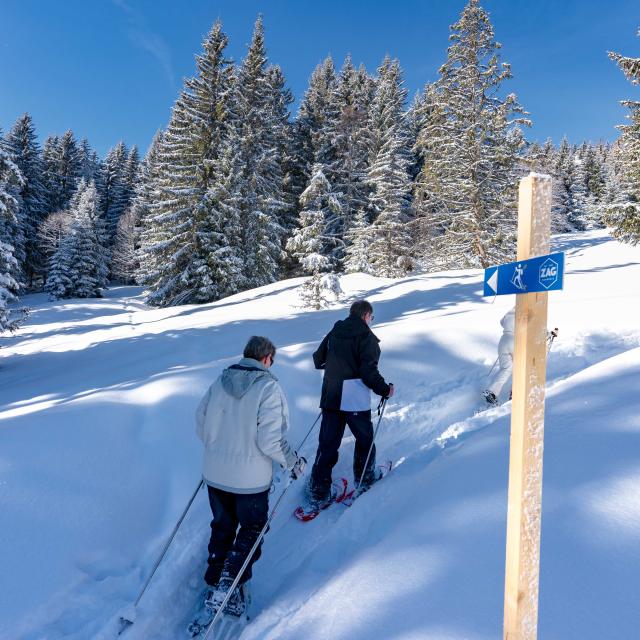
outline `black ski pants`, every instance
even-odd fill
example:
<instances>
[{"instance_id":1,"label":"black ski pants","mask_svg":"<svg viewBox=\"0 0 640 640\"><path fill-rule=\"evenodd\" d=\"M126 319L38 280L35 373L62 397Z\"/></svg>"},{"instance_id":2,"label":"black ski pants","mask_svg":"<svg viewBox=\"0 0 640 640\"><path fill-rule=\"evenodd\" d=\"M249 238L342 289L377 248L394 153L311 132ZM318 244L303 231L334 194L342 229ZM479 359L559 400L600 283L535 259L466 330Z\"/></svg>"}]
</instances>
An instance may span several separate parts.
<instances>
[{"instance_id":1,"label":"black ski pants","mask_svg":"<svg viewBox=\"0 0 640 640\"><path fill-rule=\"evenodd\" d=\"M269 490L252 494L236 494L208 486L208 494L213 518L211 522L211 535L208 547L208 567L204 577L207 585L216 586L222 576L234 580L268 519L268 500ZM257 549L238 584L246 583L252 576L252 565L261 556L261 544Z\"/></svg>"},{"instance_id":2,"label":"black ski pants","mask_svg":"<svg viewBox=\"0 0 640 640\"><path fill-rule=\"evenodd\" d=\"M354 482L358 483L364 471L363 485L365 486L373 481L373 473L375 466L375 444L373 448L365 471L364 467L366 458L373 441L373 427L371 419L371 411L349 412L324 409L322 413L322 419L317 453L311 476L310 493L313 498L319 500L325 500L329 497L332 479L331 474L339 456L339 450L346 424L356 439L353 464Z\"/></svg>"}]
</instances>

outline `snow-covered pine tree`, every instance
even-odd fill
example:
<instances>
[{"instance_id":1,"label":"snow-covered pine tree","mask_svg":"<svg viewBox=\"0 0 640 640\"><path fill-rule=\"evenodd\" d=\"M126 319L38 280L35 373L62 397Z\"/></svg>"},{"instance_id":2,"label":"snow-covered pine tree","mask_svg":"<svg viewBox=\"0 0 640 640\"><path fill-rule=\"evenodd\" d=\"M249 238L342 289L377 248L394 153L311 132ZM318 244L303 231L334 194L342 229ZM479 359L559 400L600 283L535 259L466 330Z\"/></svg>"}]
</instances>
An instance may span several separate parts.
<instances>
[{"instance_id":1,"label":"snow-covered pine tree","mask_svg":"<svg viewBox=\"0 0 640 640\"><path fill-rule=\"evenodd\" d=\"M91 147L87 139L83 138L79 145L80 171L80 177L85 179L88 182L95 180L97 188L100 175L101 164L96 152Z\"/></svg>"},{"instance_id":2,"label":"snow-covered pine tree","mask_svg":"<svg viewBox=\"0 0 640 640\"><path fill-rule=\"evenodd\" d=\"M143 225L141 281L150 288L149 303L163 306L191 302L201 302L216 299L217 288L215 271L206 273L209 256L217 249L201 242L212 237L200 230L207 225L207 206L203 206L208 190L221 179L217 162L225 138L230 132L229 100L234 81L233 68L224 55L228 40L218 20L204 39L202 53L196 56L196 75L185 80L185 85L173 108L171 119L159 145L152 201Z\"/></svg>"},{"instance_id":3,"label":"snow-covered pine tree","mask_svg":"<svg viewBox=\"0 0 640 640\"><path fill-rule=\"evenodd\" d=\"M234 139L230 138L223 142L223 147L217 162L218 179L208 190L201 204L203 224L198 231L201 244L207 249L194 262L194 268L201 277L202 298L217 299L237 292L248 286L244 267L241 240L243 232L241 220L242 214L243 194L242 187L245 183L240 162L242 154L235 144Z\"/></svg>"},{"instance_id":4,"label":"snow-covered pine tree","mask_svg":"<svg viewBox=\"0 0 640 640\"><path fill-rule=\"evenodd\" d=\"M102 289L108 285L108 251L104 244L107 235L104 222L101 216L99 197L94 182L88 183L81 178L71 213L72 219L67 232L63 237L56 252L53 256L45 289L54 298L62 298L77 297L81 298L101 297Z\"/></svg>"},{"instance_id":5,"label":"snow-covered pine tree","mask_svg":"<svg viewBox=\"0 0 640 640\"><path fill-rule=\"evenodd\" d=\"M570 227L575 230L585 230L588 225L587 221L588 215L588 199L587 176L584 159L577 150L570 157L570 164L568 173L569 177L569 195L567 217Z\"/></svg>"},{"instance_id":6,"label":"snow-covered pine tree","mask_svg":"<svg viewBox=\"0 0 640 640\"><path fill-rule=\"evenodd\" d=\"M228 187L230 196L237 206L241 229L241 236L237 245L243 264L243 273L241 288L262 286L277 280L282 255L284 230L280 222L282 212L286 205L283 189L283 170L278 152L281 142L277 137L279 126L274 123L274 105L279 99L273 95L274 87L269 81L270 76L264 41L264 31L262 18L258 17L249 49L239 69L232 100L233 104L230 138L236 146L234 162L229 165L239 168L239 173L234 179L227 175L222 180Z\"/></svg>"},{"instance_id":7,"label":"snow-covered pine tree","mask_svg":"<svg viewBox=\"0 0 640 640\"><path fill-rule=\"evenodd\" d=\"M157 229L150 223L152 208L158 197L159 164L160 160L160 148L162 141L163 133L160 129L155 135L144 159L141 164L139 177L132 200L132 208L134 217L136 221L136 233L137 261L138 267L135 278L138 283L144 282L150 273L157 269L158 265L154 261L155 255L150 249L157 241Z\"/></svg>"},{"instance_id":8,"label":"snow-covered pine tree","mask_svg":"<svg viewBox=\"0 0 640 640\"><path fill-rule=\"evenodd\" d=\"M36 279L43 276L45 264L37 237L38 229L45 217L47 204L45 187L42 180L43 170L41 153L32 119L30 114L26 113L16 121L6 138L6 147L13 161L19 169L23 178L23 182L19 192L20 209L16 215L22 227L22 234L24 238L24 263L21 267L25 277L27 287L31 289L35 284Z\"/></svg>"},{"instance_id":9,"label":"snow-covered pine tree","mask_svg":"<svg viewBox=\"0 0 640 640\"><path fill-rule=\"evenodd\" d=\"M554 150L549 173L553 177L552 191L551 233L565 233L573 230L568 217L570 205L571 172L572 168L571 157L571 149L567 139L564 136L558 148Z\"/></svg>"},{"instance_id":10,"label":"snow-covered pine tree","mask_svg":"<svg viewBox=\"0 0 640 640\"><path fill-rule=\"evenodd\" d=\"M411 262L412 242L408 227L412 185L409 170L411 160L411 143L404 110L407 92L403 86L402 73L398 62L387 57L380 68L374 96L370 111L371 153L367 176L367 183L371 189L368 208L374 226L365 233L371 238L370 261L375 274L390 277L403 275Z\"/></svg>"},{"instance_id":11,"label":"snow-covered pine tree","mask_svg":"<svg viewBox=\"0 0 640 640\"><path fill-rule=\"evenodd\" d=\"M363 208L357 214L353 224L346 234L347 250L344 265L344 270L348 273L373 273L374 270L370 260L370 250L373 234L368 212Z\"/></svg>"},{"instance_id":12,"label":"snow-covered pine tree","mask_svg":"<svg viewBox=\"0 0 640 640\"><path fill-rule=\"evenodd\" d=\"M69 211L58 211L48 215L41 224L38 230L38 246L43 255L45 263L45 267L44 274L46 275L53 256L56 252L62 239L66 234L71 223L72 219Z\"/></svg>"},{"instance_id":13,"label":"snow-covered pine tree","mask_svg":"<svg viewBox=\"0 0 640 640\"><path fill-rule=\"evenodd\" d=\"M408 171L409 159L406 152L408 142L402 132L398 131L387 140L378 154L369 175L376 188L374 204L378 212L370 230L371 240L369 259L374 274L385 277L401 277L412 269L413 242L409 229L409 198L411 187Z\"/></svg>"},{"instance_id":14,"label":"snow-covered pine tree","mask_svg":"<svg viewBox=\"0 0 640 640\"><path fill-rule=\"evenodd\" d=\"M19 169L4 148L0 144L0 332L16 330L26 316L26 311L22 310L12 313L8 305L15 301L20 288L20 282L16 279L16 275L20 270L18 262L14 255L14 247L12 242L19 230L17 214L20 206L19 197L16 197L22 187L23 179Z\"/></svg>"},{"instance_id":15,"label":"snow-covered pine tree","mask_svg":"<svg viewBox=\"0 0 640 640\"><path fill-rule=\"evenodd\" d=\"M139 269L138 265L136 245L136 234L137 220L133 207L129 207L119 219L113 246L111 260L111 272L114 279L119 282L125 284L133 284L137 273Z\"/></svg>"},{"instance_id":16,"label":"snow-covered pine tree","mask_svg":"<svg viewBox=\"0 0 640 640\"><path fill-rule=\"evenodd\" d=\"M324 288L322 284L322 274L332 268L332 261L328 256L335 238L326 234L326 220L339 215L340 203L332 190L329 182L322 172L321 165L315 165L309 185L301 195L301 212L299 220L299 228L289 240L287 244L287 250L298 259L304 273L311 276L302 286L301 295L304 302L316 309L320 309L326 301Z\"/></svg>"},{"instance_id":17,"label":"snow-covered pine tree","mask_svg":"<svg viewBox=\"0 0 640 640\"><path fill-rule=\"evenodd\" d=\"M283 208L280 214L280 223L288 236L295 227L297 215L297 203L294 199L296 190L294 185L297 162L293 157L293 138L289 107L294 101L292 93L286 86L284 76L281 69L278 65L271 65L267 71L267 80L272 101L272 124L271 133L277 152L277 159L283 178Z\"/></svg>"},{"instance_id":18,"label":"snow-covered pine tree","mask_svg":"<svg viewBox=\"0 0 640 640\"><path fill-rule=\"evenodd\" d=\"M568 171L569 153L569 147L566 137L563 141L560 153L555 147L550 137L543 145L535 142L530 145L525 154L525 162L531 171L547 174L552 177L552 198L551 233L564 233L571 230L568 219L570 177ZM560 156L566 160L559 161Z\"/></svg>"},{"instance_id":19,"label":"snow-covered pine tree","mask_svg":"<svg viewBox=\"0 0 640 640\"><path fill-rule=\"evenodd\" d=\"M134 196L141 167L140 157L137 146L135 145L129 150L125 164L123 176L124 194L126 207L128 209Z\"/></svg>"},{"instance_id":20,"label":"snow-covered pine tree","mask_svg":"<svg viewBox=\"0 0 640 640\"><path fill-rule=\"evenodd\" d=\"M294 125L295 154L298 161L298 171L295 177L298 198L311 179L313 165L317 163L327 164L334 159L333 144L330 133L331 128L330 123L337 119L337 108L335 101L336 72L332 58L328 57L315 68L310 78L308 87L302 100Z\"/></svg>"},{"instance_id":21,"label":"snow-covered pine tree","mask_svg":"<svg viewBox=\"0 0 640 640\"><path fill-rule=\"evenodd\" d=\"M420 132L424 125L424 112L423 101L424 97L419 91L415 96L406 114L405 120L410 144L409 154L410 162L408 169L412 184L412 198L416 180L424 161L421 152L417 143Z\"/></svg>"},{"instance_id":22,"label":"snow-covered pine tree","mask_svg":"<svg viewBox=\"0 0 640 640\"><path fill-rule=\"evenodd\" d=\"M101 169L101 175L99 180L102 216L105 221L109 240L112 244L115 237L118 222L126 207L127 201L126 169L128 152L125 143L120 141L108 152Z\"/></svg>"},{"instance_id":23,"label":"snow-covered pine tree","mask_svg":"<svg viewBox=\"0 0 640 640\"><path fill-rule=\"evenodd\" d=\"M0 239L12 247L14 260L12 276L18 284L21 292L25 287L25 276L24 267L26 259L25 236L25 230L26 224L23 218L23 207L21 193L24 182L24 178L9 149L0 129L0 149L5 153L5 160L1 170L4 177L0 177L0 181L4 180L5 197L15 203L13 215L6 219L0 230Z\"/></svg>"},{"instance_id":24,"label":"snow-covered pine tree","mask_svg":"<svg viewBox=\"0 0 640 640\"><path fill-rule=\"evenodd\" d=\"M368 196L370 188L367 182L368 159L371 145L371 137L368 122L368 114L371 97L371 84L368 77L362 75L362 71L356 71L350 56L347 56L335 84L332 115L327 120L323 134L327 139L325 143L328 153L328 161L323 161L323 169L330 184L340 203L340 214L333 217L335 224L326 230L337 239L336 248L333 258L341 268L345 257L344 249L346 235L353 224L358 212L368 206Z\"/></svg>"},{"instance_id":25,"label":"snow-covered pine tree","mask_svg":"<svg viewBox=\"0 0 640 640\"><path fill-rule=\"evenodd\" d=\"M600 228L604 226L602 219L604 212L604 194L605 188L604 165L603 144L596 145L584 143L581 149L581 156L584 165L585 181L587 192L585 210L585 220L587 228Z\"/></svg>"},{"instance_id":26,"label":"snow-covered pine tree","mask_svg":"<svg viewBox=\"0 0 640 640\"><path fill-rule=\"evenodd\" d=\"M612 228L612 233L616 238L634 245L640 243L640 101L626 100L621 103L629 109L628 124L618 126L621 131L618 151L622 166L620 181L620 190L613 204L607 207L604 222ZM609 53L610 58L616 62L633 85L640 85L640 58L634 58L626 57L616 53Z\"/></svg>"},{"instance_id":27,"label":"snow-covered pine tree","mask_svg":"<svg viewBox=\"0 0 640 640\"><path fill-rule=\"evenodd\" d=\"M603 150L603 145L595 145L589 144L586 148L584 156L584 167L586 175L586 184L589 195L593 195L597 201L603 200L604 184L603 167L604 163Z\"/></svg>"},{"instance_id":28,"label":"snow-covered pine tree","mask_svg":"<svg viewBox=\"0 0 640 640\"><path fill-rule=\"evenodd\" d=\"M543 173L545 166L543 150L541 145L537 141L527 144L523 154L523 161L530 170L536 172Z\"/></svg>"},{"instance_id":29,"label":"snow-covered pine tree","mask_svg":"<svg viewBox=\"0 0 640 640\"><path fill-rule=\"evenodd\" d=\"M48 137L43 147L44 179L48 203L47 209L48 213L67 209L81 176L81 159L77 143L71 130L68 130L62 137L54 136Z\"/></svg>"},{"instance_id":30,"label":"snow-covered pine tree","mask_svg":"<svg viewBox=\"0 0 640 640\"><path fill-rule=\"evenodd\" d=\"M477 0L469 0L458 22L452 26L447 58L425 103L431 115L419 141L424 158L424 168L419 177L417 212L424 220L417 228L428 229L424 254L435 268L475 266L485 266L510 260L515 252L516 194L519 172L518 144L522 144L521 134L513 129L519 124L528 124L514 94L500 98L501 83L512 77L510 66L499 61L499 45L494 39L493 28L487 14Z\"/></svg>"},{"instance_id":31,"label":"snow-covered pine tree","mask_svg":"<svg viewBox=\"0 0 640 640\"><path fill-rule=\"evenodd\" d=\"M50 135L45 139L42 150L43 174L43 181L46 193L46 208L47 214L52 212L61 210L60 204L61 198L59 194L58 175L58 166L57 162L59 153L60 137L56 135Z\"/></svg>"},{"instance_id":32,"label":"snow-covered pine tree","mask_svg":"<svg viewBox=\"0 0 640 640\"><path fill-rule=\"evenodd\" d=\"M606 156L603 167L604 185L603 197L602 201L603 205L603 224L605 221L608 207L617 200L621 191L621 182L623 170L623 164L620 158L620 139L610 146L607 150Z\"/></svg>"}]
</instances>

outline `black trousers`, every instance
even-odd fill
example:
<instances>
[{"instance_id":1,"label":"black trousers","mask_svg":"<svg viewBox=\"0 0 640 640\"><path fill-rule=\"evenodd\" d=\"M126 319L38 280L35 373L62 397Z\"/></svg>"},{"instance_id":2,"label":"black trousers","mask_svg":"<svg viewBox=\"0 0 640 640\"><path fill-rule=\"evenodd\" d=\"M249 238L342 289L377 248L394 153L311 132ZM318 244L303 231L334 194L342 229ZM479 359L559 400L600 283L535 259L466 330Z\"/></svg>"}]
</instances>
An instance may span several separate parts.
<instances>
[{"instance_id":1,"label":"black trousers","mask_svg":"<svg viewBox=\"0 0 640 640\"><path fill-rule=\"evenodd\" d=\"M329 410L323 410L318 449L311 476L310 493L313 498L320 500L328 499L332 480L331 472L338 460L339 450L346 424L356 439L353 464L354 482L358 483L364 472L363 482L365 486L373 481L373 471L375 467L375 444L373 448L365 471L364 467L366 458L373 441L373 427L371 419L371 411L350 412Z\"/></svg>"},{"instance_id":2,"label":"black trousers","mask_svg":"<svg viewBox=\"0 0 640 640\"><path fill-rule=\"evenodd\" d=\"M208 486L208 494L213 518L211 522L211 534L208 550L209 554L205 582L214 587L222 577L234 580L268 519L268 500L269 490L253 494L235 494ZM246 583L252 577L252 565L261 556L261 544L253 556L238 584Z\"/></svg>"}]
</instances>

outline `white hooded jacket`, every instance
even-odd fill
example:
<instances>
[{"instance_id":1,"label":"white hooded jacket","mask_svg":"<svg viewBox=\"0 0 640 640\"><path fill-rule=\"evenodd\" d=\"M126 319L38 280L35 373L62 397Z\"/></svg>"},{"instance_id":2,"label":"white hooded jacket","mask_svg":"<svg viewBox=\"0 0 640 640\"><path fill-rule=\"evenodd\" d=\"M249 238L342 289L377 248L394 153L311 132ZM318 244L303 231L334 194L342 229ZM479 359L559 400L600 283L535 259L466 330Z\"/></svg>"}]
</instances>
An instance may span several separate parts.
<instances>
[{"instance_id":1,"label":"white hooded jacket","mask_svg":"<svg viewBox=\"0 0 640 640\"><path fill-rule=\"evenodd\" d=\"M244 494L261 492L269 488L272 481L274 461L286 469L292 468L296 461L296 456L284 437L288 427L288 406L282 390L275 376L257 360L243 358L238 364L224 370L202 399L196 413L197 434L204 444L203 478L208 485L230 492Z\"/></svg>"},{"instance_id":2,"label":"white hooded jacket","mask_svg":"<svg viewBox=\"0 0 640 640\"><path fill-rule=\"evenodd\" d=\"M503 334L500 340L498 348L499 354L508 354L513 355L514 349L515 314L515 307L514 307L508 311L500 321L503 328Z\"/></svg>"}]
</instances>

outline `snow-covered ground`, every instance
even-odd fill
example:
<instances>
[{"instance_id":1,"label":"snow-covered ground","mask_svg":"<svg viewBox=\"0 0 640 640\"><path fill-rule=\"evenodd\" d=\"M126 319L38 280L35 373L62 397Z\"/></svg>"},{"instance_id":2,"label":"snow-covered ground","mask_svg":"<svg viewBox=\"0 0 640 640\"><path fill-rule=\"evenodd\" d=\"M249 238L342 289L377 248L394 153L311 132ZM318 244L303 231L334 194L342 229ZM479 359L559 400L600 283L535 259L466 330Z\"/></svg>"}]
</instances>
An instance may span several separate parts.
<instances>
[{"instance_id":1,"label":"snow-covered ground","mask_svg":"<svg viewBox=\"0 0 640 640\"><path fill-rule=\"evenodd\" d=\"M25 299L35 312L15 337L3 338L0 353L0 637L6 639L115 638L119 613L134 599L174 523L199 480L201 450L192 425L195 404L218 372L236 359L250 334L268 335L279 347L275 368L291 403L293 444L298 443L316 416L321 374L313 370L310 355L353 297L365 295L375 304L375 331L382 341L381 372L398 387L381 426L378 457L394 459L395 471L349 509L338 505L304 526L290 516L303 491L300 482L292 487L275 519L253 577L253 618L242 639L494 639L501 636L510 403L474 416L484 377L495 358L501 318L513 299L482 299L480 271L459 271L388 280L353 274L342 279L347 298L335 309L313 312L300 308L296 289L301 280L288 280L207 305L148 310L139 288L114 288L103 300L48 302L43 295ZM640 249L621 245L600 231L558 238L554 248L568 251L565 290L550 294L549 324L561 328L549 360L544 473L539 638L595 640L639 637L640 613L637 591L640 560ZM136 624L126 634L130 639L184 638L185 617L201 587L209 528L208 504L202 491L139 608ZM346 436L336 474L350 476L353 440ZM302 453L312 459L316 445L312 437Z\"/></svg>"}]
</instances>

